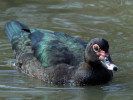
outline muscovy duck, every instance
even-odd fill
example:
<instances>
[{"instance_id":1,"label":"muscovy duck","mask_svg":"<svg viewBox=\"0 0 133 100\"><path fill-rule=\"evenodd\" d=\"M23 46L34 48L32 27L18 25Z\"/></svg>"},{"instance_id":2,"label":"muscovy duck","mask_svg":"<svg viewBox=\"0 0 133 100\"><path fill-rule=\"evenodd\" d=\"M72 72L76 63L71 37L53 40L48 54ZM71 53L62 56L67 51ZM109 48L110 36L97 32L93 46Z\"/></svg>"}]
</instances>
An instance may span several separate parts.
<instances>
[{"instance_id":1,"label":"muscovy duck","mask_svg":"<svg viewBox=\"0 0 133 100\"><path fill-rule=\"evenodd\" d=\"M86 85L93 85L106 83L108 82L112 79L113 75L113 71L115 71L119 68L117 66L113 64L109 53L109 46L108 41L103 38L99 37L94 38L89 41L88 43L86 42L70 36L64 33L60 32L56 32L44 29L32 29L16 20L14 20L7 23L6 23L5 27L5 31L12 45L14 56L16 60L16 66L20 67L22 71L33 77L36 77L42 80L47 83L61 84L65 84Z\"/></svg>"}]
</instances>

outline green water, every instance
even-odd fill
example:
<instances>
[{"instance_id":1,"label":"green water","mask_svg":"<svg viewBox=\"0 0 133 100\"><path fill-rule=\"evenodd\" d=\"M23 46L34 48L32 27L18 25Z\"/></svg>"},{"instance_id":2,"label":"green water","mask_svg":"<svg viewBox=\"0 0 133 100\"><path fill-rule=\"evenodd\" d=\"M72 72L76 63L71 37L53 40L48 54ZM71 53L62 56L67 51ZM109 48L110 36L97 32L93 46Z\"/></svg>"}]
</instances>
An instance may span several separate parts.
<instances>
[{"instance_id":1,"label":"green water","mask_svg":"<svg viewBox=\"0 0 133 100\"><path fill-rule=\"evenodd\" d=\"M0 0L0 100L133 100L133 39L133 0L44 0ZM43 82L37 79L32 78L10 67L9 64L13 59L13 55L10 44L6 36L4 31L4 27L5 23L9 21L14 19L19 21L33 28L43 28L55 31L64 32L70 35L87 41L91 38L100 36L106 38L110 44L110 48L111 56L115 64L119 66L119 71L114 73L114 78L111 83L97 86L78 87L66 86L60 86L44 84Z\"/></svg>"}]
</instances>

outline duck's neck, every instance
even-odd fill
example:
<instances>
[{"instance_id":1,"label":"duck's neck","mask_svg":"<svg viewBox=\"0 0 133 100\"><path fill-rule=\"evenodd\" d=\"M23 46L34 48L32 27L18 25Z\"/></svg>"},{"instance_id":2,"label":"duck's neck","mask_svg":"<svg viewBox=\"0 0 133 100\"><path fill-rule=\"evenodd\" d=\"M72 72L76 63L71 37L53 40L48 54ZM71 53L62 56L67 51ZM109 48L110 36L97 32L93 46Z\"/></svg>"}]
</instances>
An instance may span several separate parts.
<instances>
[{"instance_id":1,"label":"duck's neck","mask_svg":"<svg viewBox=\"0 0 133 100\"><path fill-rule=\"evenodd\" d=\"M79 73L86 74L91 73L93 69L89 64L90 63L86 63L84 60L82 64L78 69L77 72Z\"/></svg>"},{"instance_id":2,"label":"duck's neck","mask_svg":"<svg viewBox=\"0 0 133 100\"><path fill-rule=\"evenodd\" d=\"M103 66L101 64L93 62L88 62L88 63L84 61L82 65L81 67L80 65L80 69L91 70L99 70L101 68L103 68L98 66Z\"/></svg>"},{"instance_id":3,"label":"duck's neck","mask_svg":"<svg viewBox=\"0 0 133 100\"><path fill-rule=\"evenodd\" d=\"M83 69L89 69L87 70L91 69L91 65L90 67L89 63L86 63L85 60L80 68Z\"/></svg>"},{"instance_id":4,"label":"duck's neck","mask_svg":"<svg viewBox=\"0 0 133 100\"><path fill-rule=\"evenodd\" d=\"M83 83L88 84L100 84L105 83L111 80L112 78L112 74L113 76L112 71L108 71L106 68L102 67L102 65L98 63L95 63L91 62L87 63L84 61L82 65L83 66L80 66L76 72L75 77L76 80L75 81L82 83L80 84L85 84Z\"/></svg>"}]
</instances>

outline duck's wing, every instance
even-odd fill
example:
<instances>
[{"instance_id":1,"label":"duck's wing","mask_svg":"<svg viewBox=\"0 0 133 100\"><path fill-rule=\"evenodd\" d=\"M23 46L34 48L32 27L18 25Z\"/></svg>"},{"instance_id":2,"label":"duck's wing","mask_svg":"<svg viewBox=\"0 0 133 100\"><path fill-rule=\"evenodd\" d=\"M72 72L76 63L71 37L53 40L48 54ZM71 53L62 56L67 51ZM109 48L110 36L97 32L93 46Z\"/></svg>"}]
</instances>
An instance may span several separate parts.
<instances>
[{"instance_id":1,"label":"duck's wing","mask_svg":"<svg viewBox=\"0 0 133 100\"><path fill-rule=\"evenodd\" d=\"M50 30L38 29L31 29L31 33L29 37L31 39L34 52L35 55L43 65L44 66L48 66L52 64L64 63L72 65L77 65L81 62L83 61L84 51L87 44L87 42L85 42L70 36L64 33L51 31Z\"/></svg>"},{"instance_id":2,"label":"duck's wing","mask_svg":"<svg viewBox=\"0 0 133 100\"><path fill-rule=\"evenodd\" d=\"M83 58L84 54L84 50L86 46L87 43L85 42L72 37L64 33L56 32L48 30L38 29L30 29L25 25L24 25L17 21L11 21L5 25L5 31L8 37L12 44L13 49L15 53L15 57L20 58L24 55L31 53L40 61L43 66L47 67L53 65L59 64L60 63L64 63L68 64L73 65L79 64Z\"/></svg>"}]
</instances>

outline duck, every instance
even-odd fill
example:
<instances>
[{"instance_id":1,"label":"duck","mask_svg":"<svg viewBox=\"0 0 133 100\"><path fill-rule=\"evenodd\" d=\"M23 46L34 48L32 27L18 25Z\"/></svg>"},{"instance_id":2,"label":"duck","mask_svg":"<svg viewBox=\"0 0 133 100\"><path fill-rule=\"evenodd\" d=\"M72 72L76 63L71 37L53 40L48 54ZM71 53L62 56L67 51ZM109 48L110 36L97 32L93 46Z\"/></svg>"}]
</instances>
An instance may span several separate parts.
<instances>
[{"instance_id":1,"label":"duck","mask_svg":"<svg viewBox=\"0 0 133 100\"><path fill-rule=\"evenodd\" d=\"M67 85L65 84L74 85L96 85L103 84L107 83L111 81L113 77L113 72L118 70L118 68L112 61L109 50L109 44L107 40L101 37L96 37L92 39L88 42L78 39L67 34L62 32L55 32L50 30L42 29L32 29L16 20L12 20L12 21L6 23L5 26L5 32L12 46L14 58L16 59L15 64L15 66L20 68L21 70L22 71L31 77L35 77L45 82L43 83L56 84L62 84Z\"/></svg>"}]
</instances>

